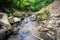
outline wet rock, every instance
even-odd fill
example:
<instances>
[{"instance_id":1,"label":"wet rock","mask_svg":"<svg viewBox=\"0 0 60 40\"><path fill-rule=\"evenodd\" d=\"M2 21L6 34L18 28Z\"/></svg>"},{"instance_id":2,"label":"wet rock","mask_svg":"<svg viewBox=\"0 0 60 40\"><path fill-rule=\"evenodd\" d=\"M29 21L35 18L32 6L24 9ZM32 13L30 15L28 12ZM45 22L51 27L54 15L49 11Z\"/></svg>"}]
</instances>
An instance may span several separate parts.
<instances>
[{"instance_id":1,"label":"wet rock","mask_svg":"<svg viewBox=\"0 0 60 40\"><path fill-rule=\"evenodd\" d=\"M0 13L1 14L3 15L2 19L0 19L1 23L2 21L3 23L7 29L7 30L12 28L9 22L8 17L5 13ZM7 26L8 24L8 28Z\"/></svg>"},{"instance_id":2,"label":"wet rock","mask_svg":"<svg viewBox=\"0 0 60 40\"><path fill-rule=\"evenodd\" d=\"M30 21L31 20L27 18L23 20L25 21L23 22L27 22L26 23Z\"/></svg>"},{"instance_id":3,"label":"wet rock","mask_svg":"<svg viewBox=\"0 0 60 40\"><path fill-rule=\"evenodd\" d=\"M22 19L15 17L13 18L14 22L17 22L22 21L20 20Z\"/></svg>"},{"instance_id":4,"label":"wet rock","mask_svg":"<svg viewBox=\"0 0 60 40\"><path fill-rule=\"evenodd\" d=\"M10 16L9 18L9 22L12 23L14 23L13 16Z\"/></svg>"}]
</instances>

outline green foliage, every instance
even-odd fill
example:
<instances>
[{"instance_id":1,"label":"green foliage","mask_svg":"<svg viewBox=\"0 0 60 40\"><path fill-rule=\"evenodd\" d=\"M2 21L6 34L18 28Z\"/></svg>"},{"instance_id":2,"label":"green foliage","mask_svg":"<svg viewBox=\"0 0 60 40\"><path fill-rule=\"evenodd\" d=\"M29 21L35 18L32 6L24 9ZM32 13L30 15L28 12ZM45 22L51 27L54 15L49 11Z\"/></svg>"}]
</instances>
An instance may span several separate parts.
<instances>
[{"instance_id":1,"label":"green foliage","mask_svg":"<svg viewBox=\"0 0 60 40\"><path fill-rule=\"evenodd\" d=\"M27 0L11 0L12 4L13 3L19 7L23 8L24 7L29 5L29 1L28 3Z\"/></svg>"},{"instance_id":2,"label":"green foliage","mask_svg":"<svg viewBox=\"0 0 60 40\"><path fill-rule=\"evenodd\" d=\"M46 6L53 2L55 0L35 0L35 1L32 5L31 4L32 10L37 11Z\"/></svg>"},{"instance_id":3,"label":"green foliage","mask_svg":"<svg viewBox=\"0 0 60 40\"><path fill-rule=\"evenodd\" d=\"M37 11L46 6L53 2L55 0L12 0L12 2L16 5L21 8L28 7L34 11Z\"/></svg>"},{"instance_id":4,"label":"green foliage","mask_svg":"<svg viewBox=\"0 0 60 40\"><path fill-rule=\"evenodd\" d=\"M15 8L17 6L19 8L23 9L23 10L28 9L29 10L29 9L33 11L37 11L40 10L42 8L50 4L50 3L52 3L54 0L3 0L3 1L2 0L0 0L0 2L5 3L5 2L8 2L8 3L13 3L11 4L12 5L12 4L15 5ZM3 1L4 1L4 2Z\"/></svg>"}]
</instances>

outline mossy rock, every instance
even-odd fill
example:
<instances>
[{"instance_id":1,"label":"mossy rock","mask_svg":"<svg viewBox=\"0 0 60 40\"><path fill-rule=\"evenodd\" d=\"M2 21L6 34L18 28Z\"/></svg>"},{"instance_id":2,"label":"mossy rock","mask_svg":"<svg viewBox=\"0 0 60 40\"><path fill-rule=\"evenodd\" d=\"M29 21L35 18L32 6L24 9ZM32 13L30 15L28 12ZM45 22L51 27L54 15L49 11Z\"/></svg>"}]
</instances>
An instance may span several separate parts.
<instances>
[{"instance_id":1,"label":"mossy rock","mask_svg":"<svg viewBox=\"0 0 60 40\"><path fill-rule=\"evenodd\" d=\"M19 17L23 15L19 12L19 11L15 11L13 14L14 17Z\"/></svg>"},{"instance_id":2,"label":"mossy rock","mask_svg":"<svg viewBox=\"0 0 60 40\"><path fill-rule=\"evenodd\" d=\"M36 20L43 20L41 21L45 20L48 20L50 18L50 14L48 10L46 10L42 13L37 13L36 16Z\"/></svg>"}]
</instances>

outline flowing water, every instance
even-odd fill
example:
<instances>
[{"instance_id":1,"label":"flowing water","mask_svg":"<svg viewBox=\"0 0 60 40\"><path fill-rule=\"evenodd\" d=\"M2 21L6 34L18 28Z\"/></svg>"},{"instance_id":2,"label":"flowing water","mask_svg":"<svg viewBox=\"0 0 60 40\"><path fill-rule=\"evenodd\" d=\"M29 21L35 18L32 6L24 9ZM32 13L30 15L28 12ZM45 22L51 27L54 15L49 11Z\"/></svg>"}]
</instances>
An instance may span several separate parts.
<instances>
[{"instance_id":1,"label":"flowing water","mask_svg":"<svg viewBox=\"0 0 60 40\"><path fill-rule=\"evenodd\" d=\"M34 35L33 28L34 27L36 27L38 23L36 22L38 21L32 21L34 20L33 16L34 18L34 13L32 16L26 17L23 21L22 19L21 26L23 28L20 29L18 33L19 35L15 38L10 38L7 40L37 40L39 39L32 35L33 33Z\"/></svg>"},{"instance_id":2,"label":"flowing water","mask_svg":"<svg viewBox=\"0 0 60 40\"><path fill-rule=\"evenodd\" d=\"M20 36L19 34L20 38L20 40L38 40L38 38L37 38L33 35L37 32L34 32L33 28L37 26L38 26L38 25L37 21L33 21L34 19L34 15L35 17L34 13L33 15L26 18L22 21L21 26L22 27L20 31L19 32Z\"/></svg>"}]
</instances>

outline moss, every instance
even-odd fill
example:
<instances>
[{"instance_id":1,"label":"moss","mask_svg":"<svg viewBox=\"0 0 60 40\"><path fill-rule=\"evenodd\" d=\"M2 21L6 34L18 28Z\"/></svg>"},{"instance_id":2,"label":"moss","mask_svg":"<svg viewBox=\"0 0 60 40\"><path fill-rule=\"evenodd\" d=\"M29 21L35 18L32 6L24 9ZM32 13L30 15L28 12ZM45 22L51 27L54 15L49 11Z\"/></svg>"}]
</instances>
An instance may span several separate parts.
<instances>
[{"instance_id":1,"label":"moss","mask_svg":"<svg viewBox=\"0 0 60 40\"><path fill-rule=\"evenodd\" d=\"M20 13L16 12L12 14L14 15L12 16L20 16Z\"/></svg>"},{"instance_id":2,"label":"moss","mask_svg":"<svg viewBox=\"0 0 60 40\"><path fill-rule=\"evenodd\" d=\"M42 13L37 13L36 16L36 20L43 20L41 21L45 20L48 20L50 18L50 14L48 10L46 10Z\"/></svg>"}]
</instances>

